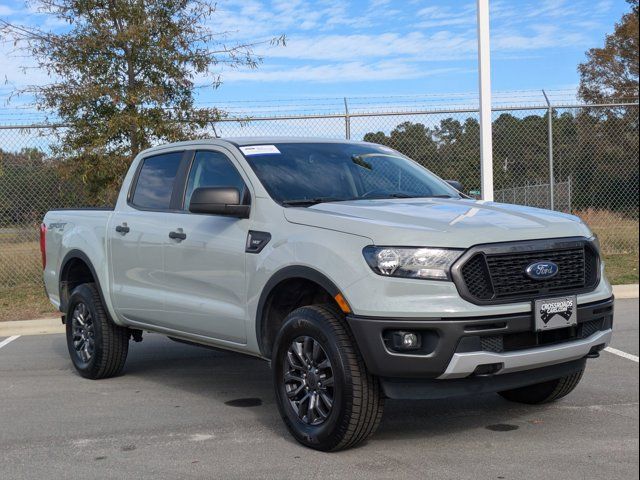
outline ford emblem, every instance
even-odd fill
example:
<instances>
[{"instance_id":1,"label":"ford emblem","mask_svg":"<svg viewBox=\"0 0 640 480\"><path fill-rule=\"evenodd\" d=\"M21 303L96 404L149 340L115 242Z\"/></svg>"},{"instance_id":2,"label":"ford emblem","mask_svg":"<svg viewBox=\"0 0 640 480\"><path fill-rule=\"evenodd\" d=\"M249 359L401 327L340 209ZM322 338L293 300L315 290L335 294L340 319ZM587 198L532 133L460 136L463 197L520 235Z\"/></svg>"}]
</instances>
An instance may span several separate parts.
<instances>
[{"instance_id":1,"label":"ford emblem","mask_svg":"<svg viewBox=\"0 0 640 480\"><path fill-rule=\"evenodd\" d=\"M550 261L541 261L532 264L527 267L525 273L530 279L539 281L546 280L550 279L556 276L559 272L558 265Z\"/></svg>"}]
</instances>

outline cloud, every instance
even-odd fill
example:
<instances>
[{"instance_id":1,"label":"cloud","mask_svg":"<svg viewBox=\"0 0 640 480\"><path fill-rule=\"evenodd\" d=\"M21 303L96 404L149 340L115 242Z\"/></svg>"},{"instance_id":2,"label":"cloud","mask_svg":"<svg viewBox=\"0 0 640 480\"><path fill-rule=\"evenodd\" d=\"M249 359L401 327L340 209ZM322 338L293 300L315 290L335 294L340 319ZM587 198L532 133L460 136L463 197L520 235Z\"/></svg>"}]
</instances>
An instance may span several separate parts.
<instances>
[{"instance_id":1,"label":"cloud","mask_svg":"<svg viewBox=\"0 0 640 480\"><path fill-rule=\"evenodd\" d=\"M5 16L5 17L13 15L17 13L17 11L10 7L6 5L2 4L0 4L0 16Z\"/></svg>"},{"instance_id":2,"label":"cloud","mask_svg":"<svg viewBox=\"0 0 640 480\"><path fill-rule=\"evenodd\" d=\"M436 68L430 68L426 65L416 65L408 62L391 60L371 63L366 63L358 61L316 65L307 65L293 68L286 65L276 65L257 70L232 70L222 73L226 82L239 81L252 81L267 82L271 81L286 82L296 81L303 82L331 83L336 82L364 82L421 78L461 71L458 67Z\"/></svg>"},{"instance_id":3,"label":"cloud","mask_svg":"<svg viewBox=\"0 0 640 480\"><path fill-rule=\"evenodd\" d=\"M255 51L266 59L258 70L223 70L223 79L226 83L240 81L291 81L330 82L380 81L448 74L474 65L477 46L475 26L475 0L457 0L453 3L442 0L419 1L365 0L350 2L346 0L219 0L217 10L209 22L214 32L228 32L220 39L228 43L267 40L282 33L288 34L287 47L258 46ZM605 12L611 9L611 0L491 0L492 51L495 58L521 59L541 56L554 49L592 45L589 33L594 31ZM19 85L34 81L46 81L46 75L34 71L25 77L18 68L23 59L9 58L6 45L0 45L0 61L10 82ZM61 27L56 22L33 11L22 10L18 15L23 22L57 29ZM0 15L8 16L16 13L15 7L0 4Z\"/></svg>"},{"instance_id":4,"label":"cloud","mask_svg":"<svg viewBox=\"0 0 640 480\"><path fill-rule=\"evenodd\" d=\"M417 11L416 17L421 21L413 26L427 29L446 26L475 25L476 19L476 11L475 2L467 2L466 4L458 5L454 8L439 6L436 5L423 8Z\"/></svg>"},{"instance_id":5,"label":"cloud","mask_svg":"<svg viewBox=\"0 0 640 480\"><path fill-rule=\"evenodd\" d=\"M497 34L492 38L492 49L496 51L512 51L516 50L523 51L539 50L557 47L564 47L584 45L588 43L588 38L581 32L574 32L552 25L539 24L531 26L532 33L528 34L519 33L514 31L504 31Z\"/></svg>"},{"instance_id":6,"label":"cloud","mask_svg":"<svg viewBox=\"0 0 640 480\"><path fill-rule=\"evenodd\" d=\"M294 60L336 61L354 61L364 59L406 57L420 61L433 60L450 60L475 51L476 45L475 38L446 31L438 32L428 36L420 32L397 33L330 35L303 36L299 35L290 37L286 48L275 48L260 52L269 58L284 58Z\"/></svg>"}]
</instances>

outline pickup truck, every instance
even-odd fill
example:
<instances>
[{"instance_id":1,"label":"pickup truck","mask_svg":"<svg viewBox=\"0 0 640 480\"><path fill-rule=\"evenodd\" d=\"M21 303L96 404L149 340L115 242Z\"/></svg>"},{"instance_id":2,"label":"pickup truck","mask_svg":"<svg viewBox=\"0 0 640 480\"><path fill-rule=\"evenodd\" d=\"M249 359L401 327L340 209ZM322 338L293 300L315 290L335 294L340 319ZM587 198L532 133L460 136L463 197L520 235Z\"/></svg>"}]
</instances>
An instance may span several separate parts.
<instances>
[{"instance_id":1,"label":"pickup truck","mask_svg":"<svg viewBox=\"0 0 640 480\"><path fill-rule=\"evenodd\" d=\"M45 283L49 299L61 312L71 361L81 376L95 380L122 373L131 340L141 341L143 332L155 332L179 341L230 350L270 361L276 400L281 416L296 441L323 452L351 447L367 439L380 423L385 399L427 399L496 392L509 401L538 404L560 399L578 386L588 358L596 358L611 339L613 319L613 291L605 276L597 238L579 218L558 212L471 199L412 160L389 147L363 142L292 138L226 138L176 143L147 149L134 159L113 209L56 210L48 212L40 229Z\"/></svg>"}]
</instances>

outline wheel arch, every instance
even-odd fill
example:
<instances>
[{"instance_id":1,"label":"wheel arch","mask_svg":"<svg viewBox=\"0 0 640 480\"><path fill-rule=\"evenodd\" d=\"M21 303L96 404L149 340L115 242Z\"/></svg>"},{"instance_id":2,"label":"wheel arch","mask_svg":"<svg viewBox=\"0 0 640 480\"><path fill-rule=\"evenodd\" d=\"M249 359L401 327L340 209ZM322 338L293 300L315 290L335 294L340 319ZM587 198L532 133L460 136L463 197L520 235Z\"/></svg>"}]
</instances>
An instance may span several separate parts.
<instances>
[{"instance_id":1,"label":"wheel arch","mask_svg":"<svg viewBox=\"0 0 640 480\"><path fill-rule=\"evenodd\" d=\"M255 331L260 353L267 358L271 356L271 348L279 327L282 323L283 317L273 317L274 309L273 303L278 294L289 287L294 287L298 290L302 290L302 294L312 295L324 302L332 302L336 304L335 296L341 293L335 283L324 274L310 267L294 265L283 268L272 275L263 288L259 299L256 312ZM298 307L293 300L289 309L285 308L286 314Z\"/></svg>"},{"instance_id":2,"label":"wheel arch","mask_svg":"<svg viewBox=\"0 0 640 480\"><path fill-rule=\"evenodd\" d=\"M81 250L73 249L66 254L61 263L58 285L59 284L60 311L66 313L68 300L74 288L83 283L95 283L100 298L106 309L106 304L99 278L95 269L89 257Z\"/></svg>"}]
</instances>

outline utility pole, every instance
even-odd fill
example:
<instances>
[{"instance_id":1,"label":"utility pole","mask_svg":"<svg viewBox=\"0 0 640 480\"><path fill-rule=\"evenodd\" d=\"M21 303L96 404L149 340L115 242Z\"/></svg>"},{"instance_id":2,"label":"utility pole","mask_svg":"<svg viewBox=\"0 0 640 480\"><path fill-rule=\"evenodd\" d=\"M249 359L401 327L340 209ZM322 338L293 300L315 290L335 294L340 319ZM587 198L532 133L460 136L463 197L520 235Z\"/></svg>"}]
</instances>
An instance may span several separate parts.
<instances>
[{"instance_id":1,"label":"utility pole","mask_svg":"<svg viewBox=\"0 0 640 480\"><path fill-rule=\"evenodd\" d=\"M489 0L477 0L478 57L479 77L479 98L480 132L481 174L481 195L483 200L490 201L494 200L493 177L492 136L492 127L490 61L489 4Z\"/></svg>"}]
</instances>

